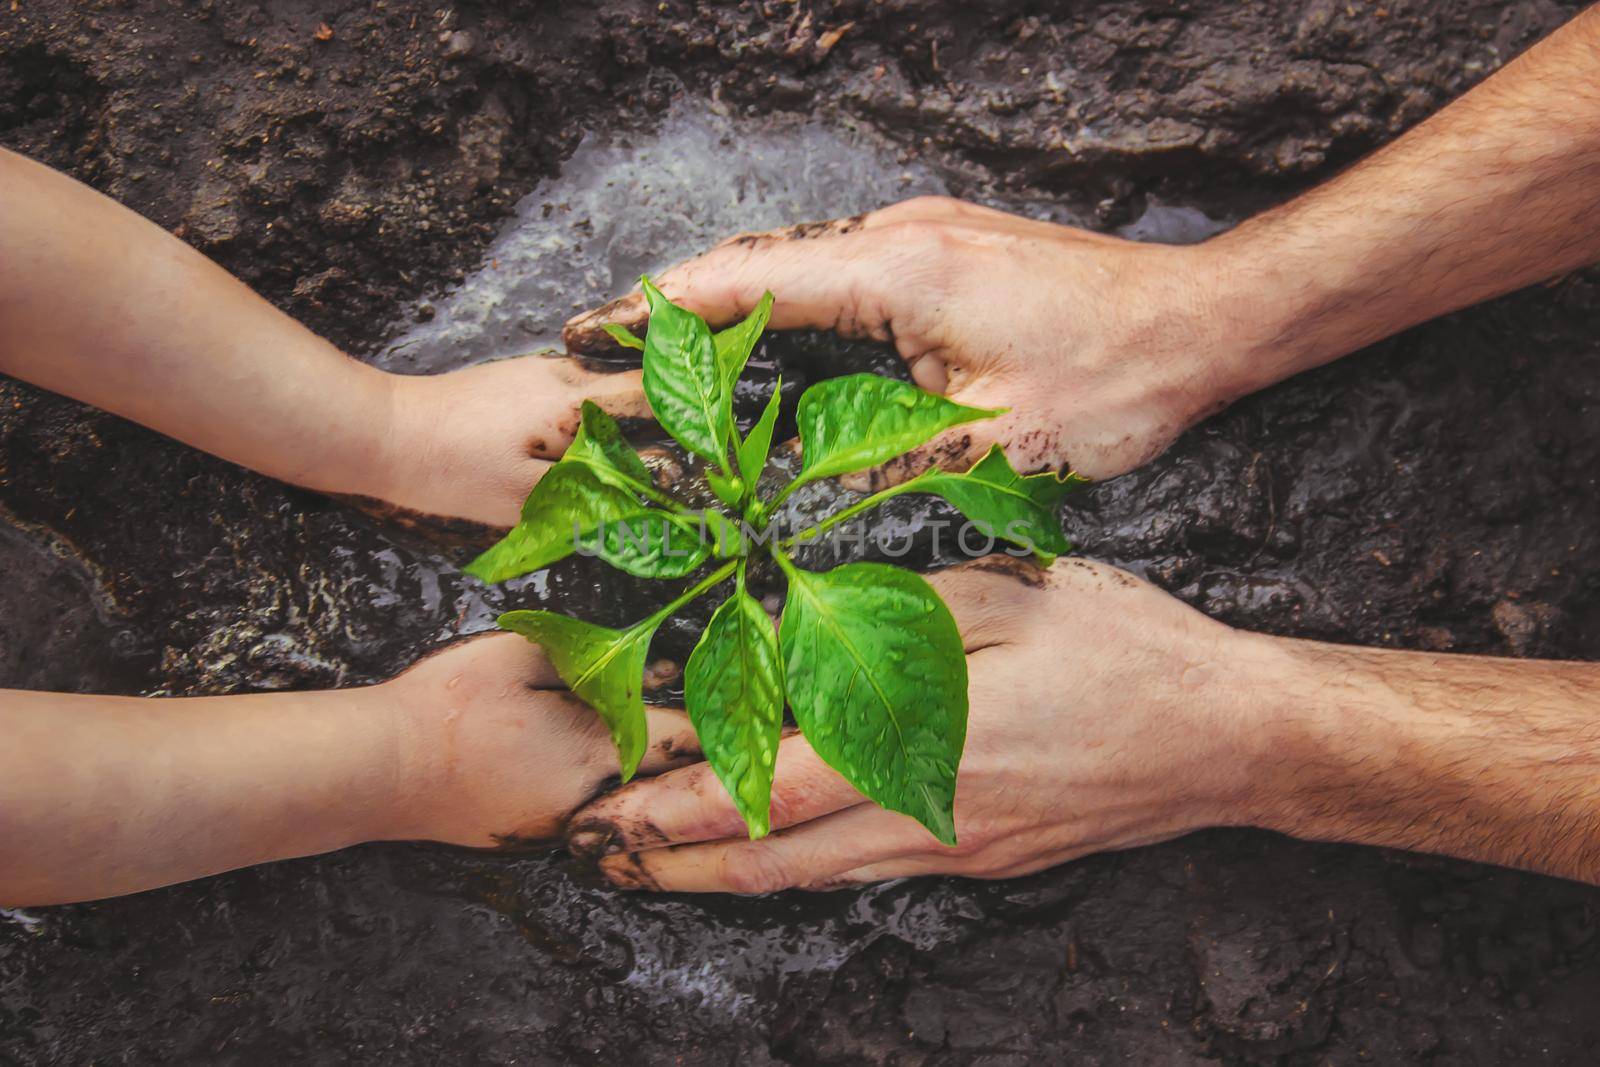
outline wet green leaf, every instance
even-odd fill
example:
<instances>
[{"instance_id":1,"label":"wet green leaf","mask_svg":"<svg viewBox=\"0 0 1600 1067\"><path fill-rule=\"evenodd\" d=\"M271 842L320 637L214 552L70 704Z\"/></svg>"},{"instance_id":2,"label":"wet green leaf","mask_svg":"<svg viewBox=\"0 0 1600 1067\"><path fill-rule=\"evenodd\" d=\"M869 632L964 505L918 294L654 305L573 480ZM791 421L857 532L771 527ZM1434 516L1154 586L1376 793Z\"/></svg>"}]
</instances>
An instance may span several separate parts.
<instances>
[{"instance_id":1,"label":"wet green leaf","mask_svg":"<svg viewBox=\"0 0 1600 1067\"><path fill-rule=\"evenodd\" d=\"M872 374L857 374L821 381L808 388L799 401L798 420L804 455L800 483L871 468L918 446L952 426L997 415L1002 411L969 407L917 388L912 384Z\"/></svg>"},{"instance_id":2,"label":"wet green leaf","mask_svg":"<svg viewBox=\"0 0 1600 1067\"><path fill-rule=\"evenodd\" d=\"M496 583L548 566L574 552L574 535L601 523L640 511L641 504L632 492L601 480L589 464L562 460L549 468L526 499L520 522L493 546L473 560L464 570L485 582Z\"/></svg>"},{"instance_id":3,"label":"wet green leaf","mask_svg":"<svg viewBox=\"0 0 1600 1067\"><path fill-rule=\"evenodd\" d=\"M731 426L729 405L724 402L724 390L711 333L703 318L673 304L645 277L641 282L650 306L650 319L645 342L642 386L658 423L686 449L720 466L724 463Z\"/></svg>"},{"instance_id":4,"label":"wet green leaf","mask_svg":"<svg viewBox=\"0 0 1600 1067\"><path fill-rule=\"evenodd\" d=\"M1056 555L1067 553L1073 548L1062 531L1057 510L1063 498L1089 482L1073 473L1061 478L1051 471L1029 476L1019 475L1010 465L1000 445L996 445L964 474L930 469L906 484L906 491L941 495L972 521L982 524L996 537L1033 550L1041 565L1048 565Z\"/></svg>"},{"instance_id":5,"label":"wet green leaf","mask_svg":"<svg viewBox=\"0 0 1600 1067\"><path fill-rule=\"evenodd\" d=\"M741 375L756 344L769 321L774 299L772 292L767 291L752 312L741 322L715 334L714 339L718 365L725 396L731 398L735 384Z\"/></svg>"},{"instance_id":6,"label":"wet green leaf","mask_svg":"<svg viewBox=\"0 0 1600 1067\"><path fill-rule=\"evenodd\" d=\"M739 522L713 509L706 509L692 517L690 521L699 522L704 539L711 545L713 553L719 557L726 558L739 555L743 540L743 531Z\"/></svg>"},{"instance_id":7,"label":"wet green leaf","mask_svg":"<svg viewBox=\"0 0 1600 1067\"><path fill-rule=\"evenodd\" d=\"M565 462L579 462L590 466L600 480L634 492L643 492L653 485L651 474L635 450L628 444L615 420L595 403L586 399L582 404L579 430L561 459Z\"/></svg>"},{"instance_id":8,"label":"wet green leaf","mask_svg":"<svg viewBox=\"0 0 1600 1067\"><path fill-rule=\"evenodd\" d=\"M616 747L623 783L631 779L648 744L648 728L642 698L642 681L647 652L660 619L654 616L627 630L612 630L551 612L526 610L503 613L497 621L502 628L516 632L541 646L565 683L602 716Z\"/></svg>"},{"instance_id":9,"label":"wet green leaf","mask_svg":"<svg viewBox=\"0 0 1600 1067\"><path fill-rule=\"evenodd\" d=\"M771 442L781 403L781 390L782 380L780 376L775 384L772 394L758 422L752 427L748 437L740 444L737 456L740 475L747 485L754 485L762 472L769 454Z\"/></svg>"},{"instance_id":10,"label":"wet green leaf","mask_svg":"<svg viewBox=\"0 0 1600 1067\"><path fill-rule=\"evenodd\" d=\"M698 520L659 510L650 510L605 522L586 532L580 540L581 549L628 573L639 577L665 579L685 577L703 564L710 555L711 546L702 539Z\"/></svg>"},{"instance_id":11,"label":"wet green leaf","mask_svg":"<svg viewBox=\"0 0 1600 1067\"><path fill-rule=\"evenodd\" d=\"M743 480L736 474L724 475L715 470L707 469L704 474L708 484L719 501L730 508L738 509L745 487Z\"/></svg>"},{"instance_id":12,"label":"wet green leaf","mask_svg":"<svg viewBox=\"0 0 1600 1067\"><path fill-rule=\"evenodd\" d=\"M745 819L751 840L764 837L769 829L769 804L784 704L782 667L774 626L758 602L741 588L715 611L685 667L685 704L705 756Z\"/></svg>"},{"instance_id":13,"label":"wet green leaf","mask_svg":"<svg viewBox=\"0 0 1600 1067\"><path fill-rule=\"evenodd\" d=\"M628 328L620 324L612 323L602 324L602 329L622 346L628 348L643 351L645 347L645 342L632 333Z\"/></svg>"},{"instance_id":14,"label":"wet green leaf","mask_svg":"<svg viewBox=\"0 0 1600 1067\"><path fill-rule=\"evenodd\" d=\"M800 728L819 755L865 795L885 807L917 818L944 844L955 844L953 807L957 769L964 745L968 705L966 659L954 619L930 584L912 572L877 563L851 563L823 573L801 571L785 563L790 585L781 627L787 696Z\"/></svg>"}]
</instances>

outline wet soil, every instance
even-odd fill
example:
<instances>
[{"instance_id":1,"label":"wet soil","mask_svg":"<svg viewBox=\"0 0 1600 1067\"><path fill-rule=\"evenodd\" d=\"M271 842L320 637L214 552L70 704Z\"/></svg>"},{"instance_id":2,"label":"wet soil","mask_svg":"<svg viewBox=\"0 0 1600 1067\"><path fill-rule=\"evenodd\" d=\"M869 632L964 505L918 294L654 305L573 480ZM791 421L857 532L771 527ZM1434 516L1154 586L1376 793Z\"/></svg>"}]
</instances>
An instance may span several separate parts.
<instances>
[{"instance_id":1,"label":"wet soil","mask_svg":"<svg viewBox=\"0 0 1600 1067\"><path fill-rule=\"evenodd\" d=\"M750 901L644 898L605 890L563 856L492 857L422 846L370 846L101 904L0 915L0 1062L342 1062L723 1063L1352 1062L1567 1063L1600 1059L1600 891L1465 863L1222 830L1000 884L923 880L856 892ZM1573 11L1563 3L959 3L713 4L119 3L0 3L0 142L71 172L169 227L341 345L374 358L483 263L503 219L594 130L647 136L681 100L715 101L730 115L804 114L863 128L958 193L1157 237L1150 206L1181 205L1181 221L1236 218L1333 171L1485 76ZM1130 566L1232 624L1341 641L1532 656L1600 657L1600 280L1581 274L1431 324L1251 399L1196 429L1151 467L1077 497L1066 520L1087 553ZM459 578L448 555L397 525L252 475L82 406L0 379L0 684L162 695L349 684L387 676L442 639L485 626L501 602L583 603L625 616L640 595L581 561L488 594ZM773 343L762 358L794 380L883 357L806 338ZM915 533L931 514L904 500L903 527Z\"/></svg>"}]
</instances>

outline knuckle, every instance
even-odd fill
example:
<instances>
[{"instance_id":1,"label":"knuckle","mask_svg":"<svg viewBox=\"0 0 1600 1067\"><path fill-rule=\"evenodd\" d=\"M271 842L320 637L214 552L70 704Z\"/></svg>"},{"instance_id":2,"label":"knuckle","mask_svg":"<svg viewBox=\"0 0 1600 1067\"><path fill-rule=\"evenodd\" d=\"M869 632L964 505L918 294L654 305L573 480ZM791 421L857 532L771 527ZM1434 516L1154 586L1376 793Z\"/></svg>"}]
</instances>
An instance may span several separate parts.
<instances>
[{"instance_id":1,"label":"knuckle","mask_svg":"<svg viewBox=\"0 0 1600 1067\"><path fill-rule=\"evenodd\" d=\"M983 880L999 880L1013 877L1015 873L1011 867L998 861L984 861L975 865L964 872L967 877Z\"/></svg>"},{"instance_id":2,"label":"knuckle","mask_svg":"<svg viewBox=\"0 0 1600 1067\"><path fill-rule=\"evenodd\" d=\"M898 206L907 212L927 217L956 218L962 213L964 206L960 200L946 195L929 194L912 198L903 202Z\"/></svg>"},{"instance_id":3,"label":"knuckle","mask_svg":"<svg viewBox=\"0 0 1600 1067\"><path fill-rule=\"evenodd\" d=\"M598 819L605 819L620 825L630 825L651 809L651 792L656 779L646 778L636 779L595 800L589 809L589 814ZM608 761L604 766L608 775L618 774L614 751L607 753Z\"/></svg>"},{"instance_id":4,"label":"knuckle","mask_svg":"<svg viewBox=\"0 0 1600 1067\"><path fill-rule=\"evenodd\" d=\"M948 854L955 858L965 861L970 861L974 865L981 866L986 847L985 843L969 836L964 838L956 845L948 849Z\"/></svg>"},{"instance_id":5,"label":"knuckle","mask_svg":"<svg viewBox=\"0 0 1600 1067\"><path fill-rule=\"evenodd\" d=\"M884 241L901 252L918 258L943 254L954 248L958 240L954 231L943 222L919 218L894 222L884 228Z\"/></svg>"},{"instance_id":6,"label":"knuckle","mask_svg":"<svg viewBox=\"0 0 1600 1067\"><path fill-rule=\"evenodd\" d=\"M957 866L960 874L969 877L989 879L1002 877L1011 867L1010 858L992 847L980 847L957 858Z\"/></svg>"},{"instance_id":7,"label":"knuckle","mask_svg":"<svg viewBox=\"0 0 1600 1067\"><path fill-rule=\"evenodd\" d=\"M781 864L766 852L754 850L731 850L724 853L718 861L718 880L736 894L754 896L770 894L786 887L787 881Z\"/></svg>"},{"instance_id":8,"label":"knuckle","mask_svg":"<svg viewBox=\"0 0 1600 1067\"><path fill-rule=\"evenodd\" d=\"M971 861L982 861L990 852L995 836L984 827L971 825L962 825L959 830L957 845L941 849L945 854L955 858Z\"/></svg>"},{"instance_id":9,"label":"knuckle","mask_svg":"<svg viewBox=\"0 0 1600 1067\"><path fill-rule=\"evenodd\" d=\"M724 239L699 258L704 259L720 251L726 250L735 251L744 250L769 244L779 239L773 231L744 231Z\"/></svg>"}]
</instances>

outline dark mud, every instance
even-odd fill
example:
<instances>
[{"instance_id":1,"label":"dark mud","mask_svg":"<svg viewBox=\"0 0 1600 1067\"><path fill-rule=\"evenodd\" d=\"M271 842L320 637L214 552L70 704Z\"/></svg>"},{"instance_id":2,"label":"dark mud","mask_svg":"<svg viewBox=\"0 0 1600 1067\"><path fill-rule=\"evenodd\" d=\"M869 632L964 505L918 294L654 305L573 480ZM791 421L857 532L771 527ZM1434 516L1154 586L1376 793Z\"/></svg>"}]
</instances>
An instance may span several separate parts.
<instances>
[{"instance_id":1,"label":"dark mud","mask_svg":"<svg viewBox=\"0 0 1600 1067\"><path fill-rule=\"evenodd\" d=\"M372 846L107 903L0 916L0 1062L399 1062L790 1063L1287 1062L1573 1063L1600 1059L1600 893L1566 883L1449 861L1226 831L990 885L927 880L856 892L750 901L655 899L609 892L559 855L512 859L417 846ZM593 129L649 130L676 96L715 98L731 110L812 112L873 127L957 191L1111 227L1136 222L1155 201L1234 219L1379 144L1494 69L1573 10L1559 3L1236 3L955 4L532 5L16 2L0 4L0 141L74 173L169 227L351 351L372 352L479 263L500 220ZM1600 426L1600 287L1583 274L1437 322L1250 400L1195 430L1149 469L1078 496L1067 520L1088 553L1137 568L1192 602L1240 626L1354 642L1536 656L1600 657ZM486 626L500 603L532 599L620 622L643 596L578 561L499 593L474 589L427 540L343 505L274 484L28 386L0 381L0 684L170 694L349 684L388 675L446 637ZM855 362L812 341L766 353L793 380ZM902 526L915 534L932 514L903 499Z\"/></svg>"}]
</instances>

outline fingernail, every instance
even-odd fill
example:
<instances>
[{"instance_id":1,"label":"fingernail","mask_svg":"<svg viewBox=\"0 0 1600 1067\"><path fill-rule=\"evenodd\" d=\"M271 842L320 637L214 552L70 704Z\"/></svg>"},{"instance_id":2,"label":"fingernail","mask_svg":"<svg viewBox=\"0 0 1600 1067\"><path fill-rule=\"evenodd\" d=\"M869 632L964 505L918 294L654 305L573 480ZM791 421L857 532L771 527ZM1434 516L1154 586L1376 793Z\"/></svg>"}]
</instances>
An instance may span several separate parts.
<instances>
[{"instance_id":1,"label":"fingernail","mask_svg":"<svg viewBox=\"0 0 1600 1067\"><path fill-rule=\"evenodd\" d=\"M597 826L570 832L566 839L568 850L576 856L591 859L595 859L620 852L623 846L616 828L609 826Z\"/></svg>"},{"instance_id":2,"label":"fingernail","mask_svg":"<svg viewBox=\"0 0 1600 1067\"><path fill-rule=\"evenodd\" d=\"M569 322L587 328L596 328L604 322L620 320L625 312L631 312L638 299L637 295L629 294L574 317Z\"/></svg>"},{"instance_id":3,"label":"fingernail","mask_svg":"<svg viewBox=\"0 0 1600 1067\"><path fill-rule=\"evenodd\" d=\"M628 891L639 891L659 888L639 862L637 852L626 856L609 857L599 864L599 869L615 888Z\"/></svg>"}]
</instances>

